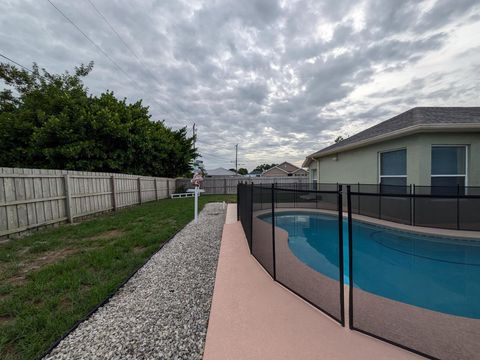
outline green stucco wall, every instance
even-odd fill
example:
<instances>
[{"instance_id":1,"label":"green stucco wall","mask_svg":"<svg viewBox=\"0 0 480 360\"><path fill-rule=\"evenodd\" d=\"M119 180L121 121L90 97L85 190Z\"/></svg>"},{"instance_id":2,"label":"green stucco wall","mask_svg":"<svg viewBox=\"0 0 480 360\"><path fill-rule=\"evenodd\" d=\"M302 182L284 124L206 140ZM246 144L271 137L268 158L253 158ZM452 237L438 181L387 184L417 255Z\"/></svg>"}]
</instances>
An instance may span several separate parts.
<instances>
[{"instance_id":1,"label":"green stucco wall","mask_svg":"<svg viewBox=\"0 0 480 360\"><path fill-rule=\"evenodd\" d=\"M378 165L378 152L407 148L407 184L430 185L431 163L431 145L467 145L468 159L468 186L480 186L480 133L423 133L404 137L375 144L361 148L324 157L312 162L311 167L317 168L317 178L320 183L378 183L379 172Z\"/></svg>"}]
</instances>

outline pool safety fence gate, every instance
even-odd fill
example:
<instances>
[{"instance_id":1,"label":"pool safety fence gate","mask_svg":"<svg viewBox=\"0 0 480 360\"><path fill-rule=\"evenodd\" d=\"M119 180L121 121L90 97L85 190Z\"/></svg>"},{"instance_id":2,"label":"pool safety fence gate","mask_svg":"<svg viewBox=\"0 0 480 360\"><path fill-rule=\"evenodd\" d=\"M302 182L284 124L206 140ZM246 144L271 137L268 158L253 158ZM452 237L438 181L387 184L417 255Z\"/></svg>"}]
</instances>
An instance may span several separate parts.
<instances>
[{"instance_id":1,"label":"pool safety fence gate","mask_svg":"<svg viewBox=\"0 0 480 360\"><path fill-rule=\"evenodd\" d=\"M451 190L415 187L383 189L376 185L302 184L301 188L297 185L256 185L238 184L238 216L245 232L251 253L272 278L344 326L345 322L345 305L348 305L348 324L349 328L432 359L480 359L480 239L471 232L469 239L458 236L420 235L397 228L376 224L364 217L379 218L397 223L446 227L440 222L453 220L448 229L480 229L480 198L475 189L461 189L454 194ZM344 300L344 271L348 287L348 301ZM466 217L467 210L473 212Z\"/></svg>"},{"instance_id":2,"label":"pool safety fence gate","mask_svg":"<svg viewBox=\"0 0 480 360\"><path fill-rule=\"evenodd\" d=\"M343 241L342 208L342 195L341 188L328 191L319 191L305 188L301 189L291 189L286 186L278 187L273 184L267 185L238 184L238 215L243 227L251 253L273 279L344 326L345 322L344 307ZM329 237L334 237L333 241L329 243L329 262L331 269L328 277L308 266L291 252L289 246L289 241L296 236L303 236L305 231L313 231L319 234L322 230L318 224L314 224L308 221L308 216L314 212L324 214L328 220L328 231ZM288 216L292 210L305 212L304 216Z\"/></svg>"}]
</instances>

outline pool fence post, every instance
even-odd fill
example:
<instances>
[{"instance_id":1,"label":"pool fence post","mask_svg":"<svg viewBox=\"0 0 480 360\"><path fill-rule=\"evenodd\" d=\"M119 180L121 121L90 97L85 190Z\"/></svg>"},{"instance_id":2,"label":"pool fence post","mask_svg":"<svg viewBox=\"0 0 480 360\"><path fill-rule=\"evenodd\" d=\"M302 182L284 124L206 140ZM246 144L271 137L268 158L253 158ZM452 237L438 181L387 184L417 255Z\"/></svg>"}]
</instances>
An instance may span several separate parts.
<instances>
[{"instance_id":1,"label":"pool fence post","mask_svg":"<svg viewBox=\"0 0 480 360\"><path fill-rule=\"evenodd\" d=\"M349 315L349 328L354 330L353 321L353 256L352 233L352 222L351 199L351 190L350 185L347 185L347 196L348 218L348 241L349 269L349 307L348 311Z\"/></svg>"},{"instance_id":2,"label":"pool fence post","mask_svg":"<svg viewBox=\"0 0 480 360\"><path fill-rule=\"evenodd\" d=\"M276 199L275 200L275 207L278 208L278 203ZM274 182L276 188L278 188L278 184L276 180L275 183Z\"/></svg>"},{"instance_id":3,"label":"pool fence post","mask_svg":"<svg viewBox=\"0 0 480 360\"><path fill-rule=\"evenodd\" d=\"M361 214L360 211L360 200L361 196L359 194L358 197L358 201L357 210L357 214ZM358 182L357 185L357 192L360 193L360 182Z\"/></svg>"},{"instance_id":4,"label":"pool fence post","mask_svg":"<svg viewBox=\"0 0 480 360\"><path fill-rule=\"evenodd\" d=\"M381 212L382 206L381 208L382 200L382 187L381 182L378 186L378 190L377 193L379 200L379 205L378 203L379 208L378 213L378 218L381 219L382 219Z\"/></svg>"},{"instance_id":5,"label":"pool fence post","mask_svg":"<svg viewBox=\"0 0 480 360\"><path fill-rule=\"evenodd\" d=\"M254 184L252 180L250 188L250 201L251 199L250 206L250 246L250 252L253 256L253 210L254 190Z\"/></svg>"},{"instance_id":6,"label":"pool fence post","mask_svg":"<svg viewBox=\"0 0 480 360\"><path fill-rule=\"evenodd\" d=\"M276 185L272 184L271 189L271 201L272 221L272 246L273 266L273 279L276 280L276 258L275 237L275 190L275 186Z\"/></svg>"},{"instance_id":7,"label":"pool fence post","mask_svg":"<svg viewBox=\"0 0 480 360\"><path fill-rule=\"evenodd\" d=\"M457 230L460 230L460 211L459 207L460 199L460 184L457 184L457 196L456 200L457 212Z\"/></svg>"},{"instance_id":8,"label":"pool fence post","mask_svg":"<svg viewBox=\"0 0 480 360\"><path fill-rule=\"evenodd\" d=\"M413 200L412 196L411 196L410 196L409 201L410 209L409 214L410 220L409 218L410 222L409 220L410 225L414 224L412 222L412 200ZM410 195L413 195L412 194L412 185L411 183L409 186L409 191Z\"/></svg>"},{"instance_id":9,"label":"pool fence post","mask_svg":"<svg viewBox=\"0 0 480 360\"><path fill-rule=\"evenodd\" d=\"M412 192L413 198L412 196L413 201L412 210L412 226L415 226L415 217L416 199L416 187L414 183L413 186L413 190L412 188L413 194Z\"/></svg>"},{"instance_id":10,"label":"pool fence post","mask_svg":"<svg viewBox=\"0 0 480 360\"><path fill-rule=\"evenodd\" d=\"M337 193L338 220L339 244L339 260L340 294L340 306L341 314L340 312L341 320L341 324L344 328L345 324L345 314L344 291L344 265L343 242L343 204L342 189L342 185L339 185Z\"/></svg>"},{"instance_id":11,"label":"pool fence post","mask_svg":"<svg viewBox=\"0 0 480 360\"><path fill-rule=\"evenodd\" d=\"M237 192L236 196L237 200L237 221L241 220L240 219L240 198L239 194L240 186L240 182L238 182L237 185Z\"/></svg>"}]
</instances>

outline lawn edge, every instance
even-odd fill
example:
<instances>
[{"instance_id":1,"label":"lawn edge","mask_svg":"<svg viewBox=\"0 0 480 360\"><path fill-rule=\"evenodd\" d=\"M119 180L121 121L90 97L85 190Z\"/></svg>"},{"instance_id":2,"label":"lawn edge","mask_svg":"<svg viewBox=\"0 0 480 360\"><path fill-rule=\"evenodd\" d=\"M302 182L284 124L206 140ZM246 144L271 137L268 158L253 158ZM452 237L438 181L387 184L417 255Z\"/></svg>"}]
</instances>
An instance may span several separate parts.
<instances>
[{"instance_id":1,"label":"lawn edge","mask_svg":"<svg viewBox=\"0 0 480 360\"><path fill-rule=\"evenodd\" d=\"M97 305L89 312L85 316L80 319L59 338L40 356L36 359L40 360L44 358L50 354L59 344L75 330L77 329L80 324L87 320L100 308L108 303L113 296L117 294L122 287L125 286L128 281L141 269L149 262L154 255L155 255L181 231L188 225L191 221L181 228L176 231L166 240L161 244L157 251L153 253L146 259L144 263L135 270L108 295L102 302Z\"/></svg>"}]
</instances>

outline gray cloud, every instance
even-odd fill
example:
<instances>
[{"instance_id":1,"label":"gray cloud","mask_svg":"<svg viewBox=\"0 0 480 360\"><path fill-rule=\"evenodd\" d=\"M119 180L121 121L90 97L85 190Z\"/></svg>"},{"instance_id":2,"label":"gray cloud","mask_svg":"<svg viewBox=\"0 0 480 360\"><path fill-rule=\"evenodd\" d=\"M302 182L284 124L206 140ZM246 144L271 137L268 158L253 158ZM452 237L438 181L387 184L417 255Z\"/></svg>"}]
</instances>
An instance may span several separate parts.
<instances>
[{"instance_id":1,"label":"gray cloud","mask_svg":"<svg viewBox=\"0 0 480 360\"><path fill-rule=\"evenodd\" d=\"M349 135L416 105L476 105L480 88L477 32L480 27L479 4L474 0L401 1L393 0L367 0L360 2L345 0L302 0L281 2L276 0L161 1L91 0L107 18L135 54L131 52L103 21L87 1L67 2L52 0L119 64L128 76L119 71L46 1L22 0L2 0L0 4L0 52L29 67L33 61L53 72L60 72L91 60L95 60L95 69L85 82L93 93L111 90L130 101L141 99L150 107L155 120L165 119L171 127L191 126L195 122L198 127L198 145L208 167L222 166L230 167L234 154L234 144L240 143L240 160L250 168L259 162L299 161L307 154L327 145L338 135ZM458 51L453 40L460 33L473 41ZM425 60L435 64L434 70L424 65Z\"/></svg>"}]
</instances>

